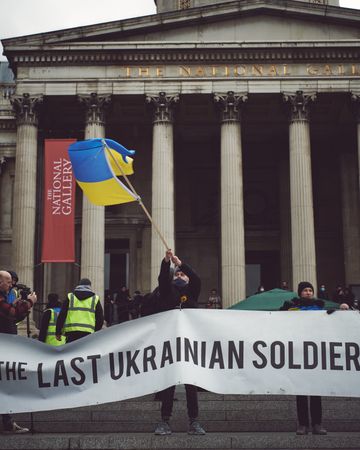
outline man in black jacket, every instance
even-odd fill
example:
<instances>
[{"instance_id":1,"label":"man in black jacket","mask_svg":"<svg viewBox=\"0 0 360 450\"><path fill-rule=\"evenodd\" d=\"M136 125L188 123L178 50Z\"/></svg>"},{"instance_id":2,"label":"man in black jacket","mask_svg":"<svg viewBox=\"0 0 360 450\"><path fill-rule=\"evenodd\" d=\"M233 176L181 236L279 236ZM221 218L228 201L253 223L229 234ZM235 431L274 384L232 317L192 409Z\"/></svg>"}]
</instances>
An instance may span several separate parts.
<instances>
[{"instance_id":1,"label":"man in black jacket","mask_svg":"<svg viewBox=\"0 0 360 450\"><path fill-rule=\"evenodd\" d=\"M159 283L160 303L162 311L180 308L197 308L197 303L201 288L201 281L197 274L190 267L182 262L171 250L167 250L161 265L160 273L158 279ZM169 420L172 413L174 398L175 386L171 386L160 393L161 401L162 399L161 412L162 421L157 426L155 430L155 435L166 435L171 434L171 429L169 425ZM197 387L192 385L185 385L189 423L189 434L205 435L205 431L197 421L198 413ZM176 266L173 275L170 268L171 262Z\"/></svg>"},{"instance_id":2,"label":"man in black jacket","mask_svg":"<svg viewBox=\"0 0 360 450\"><path fill-rule=\"evenodd\" d=\"M312 433L316 435L326 435L327 431L321 426L322 418L322 404L320 396L310 396L298 395L296 398L298 420L299 424L296 433L298 435L307 435L311 417ZM314 311L323 310L325 305L324 300L314 298L314 286L309 281L301 281L298 286L298 297L284 303L280 310L289 311L287 310L298 311Z\"/></svg>"}]
</instances>

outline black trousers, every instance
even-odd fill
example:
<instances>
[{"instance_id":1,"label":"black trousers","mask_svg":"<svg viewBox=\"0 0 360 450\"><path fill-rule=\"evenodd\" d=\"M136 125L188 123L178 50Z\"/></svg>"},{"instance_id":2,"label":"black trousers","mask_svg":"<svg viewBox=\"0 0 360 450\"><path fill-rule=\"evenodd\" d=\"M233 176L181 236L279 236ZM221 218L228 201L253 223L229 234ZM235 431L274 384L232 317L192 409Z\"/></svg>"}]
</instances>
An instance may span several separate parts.
<instances>
[{"instance_id":1,"label":"black trousers","mask_svg":"<svg viewBox=\"0 0 360 450\"><path fill-rule=\"evenodd\" d=\"M65 334L66 338L66 343L69 343L75 341L84 337L90 334L91 333L79 331L73 331Z\"/></svg>"},{"instance_id":2,"label":"black trousers","mask_svg":"<svg viewBox=\"0 0 360 450\"><path fill-rule=\"evenodd\" d=\"M297 409L297 413L299 425L308 427L310 423L309 419L309 415L308 398L310 401L310 406L311 426L320 425L322 421L322 412L321 397L317 396L297 396L296 399Z\"/></svg>"},{"instance_id":3,"label":"black trousers","mask_svg":"<svg viewBox=\"0 0 360 450\"><path fill-rule=\"evenodd\" d=\"M161 415L163 420L167 420L171 417L173 406L174 398L175 386L172 386L161 392L161 398L162 402L161 409ZM187 407L188 415L190 419L196 419L198 416L198 406L197 387L192 385L185 385L186 393Z\"/></svg>"}]
</instances>

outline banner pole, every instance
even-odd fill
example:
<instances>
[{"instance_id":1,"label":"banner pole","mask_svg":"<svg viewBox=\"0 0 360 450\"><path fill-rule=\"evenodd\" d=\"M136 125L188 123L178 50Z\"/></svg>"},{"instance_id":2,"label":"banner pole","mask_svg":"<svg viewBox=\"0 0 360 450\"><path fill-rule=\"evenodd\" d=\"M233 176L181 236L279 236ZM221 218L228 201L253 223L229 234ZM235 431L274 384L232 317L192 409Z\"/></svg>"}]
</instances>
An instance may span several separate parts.
<instances>
[{"instance_id":1,"label":"banner pole","mask_svg":"<svg viewBox=\"0 0 360 450\"><path fill-rule=\"evenodd\" d=\"M135 195L139 204L147 217L158 234L160 238L166 249L167 250L169 250L169 246L166 241L164 237L159 229L157 225L153 220L152 217L142 201L140 196L137 193L135 189L120 165L118 163L109 148L105 140L102 140L103 143L110 156L121 173L128 185L133 194Z\"/></svg>"}]
</instances>

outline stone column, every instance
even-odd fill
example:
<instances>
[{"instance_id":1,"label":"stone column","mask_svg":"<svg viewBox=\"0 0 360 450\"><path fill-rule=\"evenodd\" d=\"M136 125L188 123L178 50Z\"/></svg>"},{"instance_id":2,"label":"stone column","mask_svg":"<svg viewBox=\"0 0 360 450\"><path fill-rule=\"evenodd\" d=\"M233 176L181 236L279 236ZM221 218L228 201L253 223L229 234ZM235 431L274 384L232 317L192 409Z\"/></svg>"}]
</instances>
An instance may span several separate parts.
<instances>
[{"instance_id":1,"label":"stone column","mask_svg":"<svg viewBox=\"0 0 360 450\"><path fill-rule=\"evenodd\" d=\"M291 113L289 129L290 164L290 190L291 212L292 253L293 287L295 291L300 281L308 281L312 283L316 293L317 289L316 256L312 181L311 154L309 115L309 102L316 100L316 94L306 94L301 91L291 94L284 94L284 100L288 102L291 106Z\"/></svg>"},{"instance_id":2,"label":"stone column","mask_svg":"<svg viewBox=\"0 0 360 450\"><path fill-rule=\"evenodd\" d=\"M160 92L158 96L147 96L146 101L154 106L153 124L152 167L152 217L162 234L170 249L175 250L174 211L174 171L173 126L173 105L179 101L179 95L168 95L164 92ZM153 225L151 236L151 289L155 288L159 282L157 280L159 272L161 260L163 259L166 249Z\"/></svg>"},{"instance_id":3,"label":"stone column","mask_svg":"<svg viewBox=\"0 0 360 450\"><path fill-rule=\"evenodd\" d=\"M355 111L357 126L357 157L358 177L358 181L359 193L360 191L360 93L352 93L352 99L355 105Z\"/></svg>"},{"instance_id":4,"label":"stone column","mask_svg":"<svg viewBox=\"0 0 360 450\"><path fill-rule=\"evenodd\" d=\"M215 94L214 99L219 105L221 109L221 250L222 298L224 308L229 306L246 297L245 243L243 200L242 146L241 137L241 119L240 115L241 105L248 99L246 94L235 95L234 92L230 91L223 95Z\"/></svg>"},{"instance_id":5,"label":"stone column","mask_svg":"<svg viewBox=\"0 0 360 450\"><path fill-rule=\"evenodd\" d=\"M12 227L12 213L13 191L13 180L14 174L11 172L14 172L14 159L4 158L0 160L0 233L3 235L10 235Z\"/></svg>"},{"instance_id":6,"label":"stone column","mask_svg":"<svg viewBox=\"0 0 360 450\"><path fill-rule=\"evenodd\" d=\"M38 122L37 107L42 101L42 96L31 96L27 94L12 97L11 102L15 111L17 123L16 158L15 169L14 196L12 238L12 267L18 273L20 282L25 284L32 288L34 287L34 252L35 230L36 206L36 183Z\"/></svg>"},{"instance_id":7,"label":"stone column","mask_svg":"<svg viewBox=\"0 0 360 450\"><path fill-rule=\"evenodd\" d=\"M357 158L355 154L351 153L347 153L343 151L340 157L341 184L342 204L343 247L344 251L345 285L354 284L359 284L360 280L360 229L359 196L357 172Z\"/></svg>"},{"instance_id":8,"label":"stone column","mask_svg":"<svg viewBox=\"0 0 360 450\"><path fill-rule=\"evenodd\" d=\"M81 256L81 278L88 278L91 280L93 289L100 297L103 303L104 291L104 264L105 242L105 207L94 205L83 194L82 225ZM91 95L79 95L79 101L85 105L86 109L85 132L84 139L101 138L105 138L105 107L111 102L111 95L99 95L93 92Z\"/></svg>"}]
</instances>

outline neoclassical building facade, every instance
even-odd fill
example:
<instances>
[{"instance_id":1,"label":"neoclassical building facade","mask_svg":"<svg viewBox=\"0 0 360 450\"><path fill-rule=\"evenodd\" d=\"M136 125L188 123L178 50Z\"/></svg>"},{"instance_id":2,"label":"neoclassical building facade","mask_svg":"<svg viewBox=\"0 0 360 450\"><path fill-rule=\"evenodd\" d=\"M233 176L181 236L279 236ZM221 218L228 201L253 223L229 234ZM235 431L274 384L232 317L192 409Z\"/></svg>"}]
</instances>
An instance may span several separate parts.
<instances>
[{"instance_id":1,"label":"neoclassical building facade","mask_svg":"<svg viewBox=\"0 0 360 450\"><path fill-rule=\"evenodd\" d=\"M83 139L106 136L136 151L133 182L170 247L200 273L203 283L201 302L205 302L210 288L219 288L226 307L252 293L260 283L270 290L286 279L293 288L302 280L326 284L330 291L339 283L360 286L359 179L360 141L360 11L340 7L338 1L278 0L158 0L156 15L2 40L9 66L1 63L0 136L0 266L15 268L24 283L35 287L43 295L55 290L63 296L83 276L90 277L97 292L119 289L123 284L146 293L156 286L159 264L166 249L137 203L103 207L91 205L78 189L76 196L76 263L41 263L44 148L45 139Z\"/></svg>"}]
</instances>

